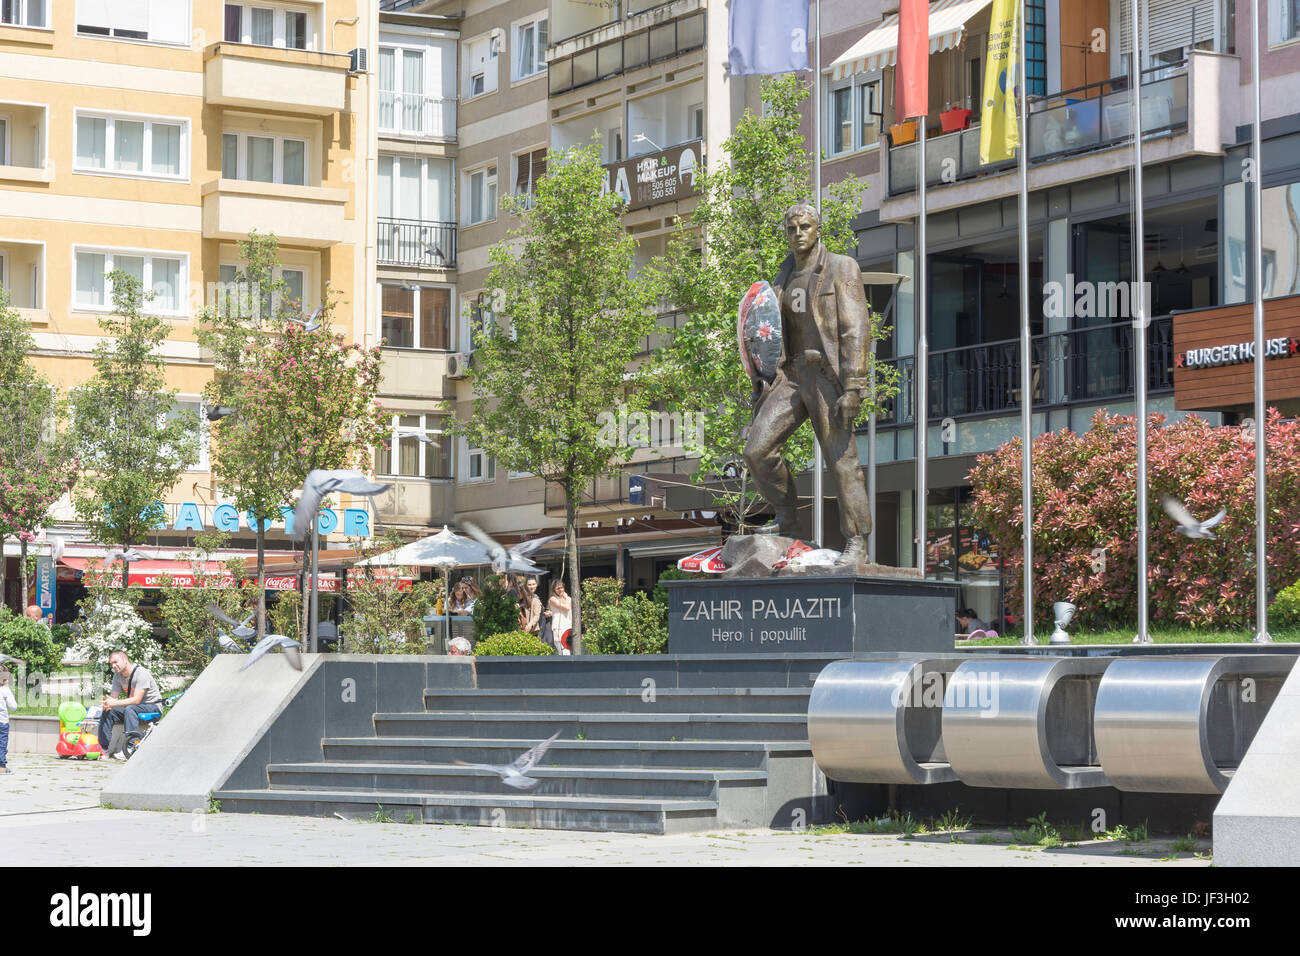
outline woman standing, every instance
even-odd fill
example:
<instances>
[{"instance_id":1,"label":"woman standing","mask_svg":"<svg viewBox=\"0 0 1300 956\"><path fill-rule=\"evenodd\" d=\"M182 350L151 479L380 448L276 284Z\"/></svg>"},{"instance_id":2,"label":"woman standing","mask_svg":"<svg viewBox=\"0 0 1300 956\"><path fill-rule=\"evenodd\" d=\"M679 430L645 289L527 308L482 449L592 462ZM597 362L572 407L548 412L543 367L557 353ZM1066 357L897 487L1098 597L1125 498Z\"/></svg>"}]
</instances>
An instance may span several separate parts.
<instances>
[{"instance_id":1,"label":"woman standing","mask_svg":"<svg viewBox=\"0 0 1300 956\"><path fill-rule=\"evenodd\" d=\"M551 628L559 654L572 654L568 646L572 627L572 599L567 595L563 581L557 578L551 585L548 607L551 614Z\"/></svg>"},{"instance_id":2,"label":"woman standing","mask_svg":"<svg viewBox=\"0 0 1300 956\"><path fill-rule=\"evenodd\" d=\"M542 602L537 595L538 581L536 577L530 576L523 583L520 601L520 628L530 634L540 634L540 627L542 612Z\"/></svg>"},{"instance_id":3,"label":"woman standing","mask_svg":"<svg viewBox=\"0 0 1300 956\"><path fill-rule=\"evenodd\" d=\"M454 615L467 615L471 614L480 592L470 577L466 576L461 579L453 589L450 605L450 613Z\"/></svg>"}]
</instances>

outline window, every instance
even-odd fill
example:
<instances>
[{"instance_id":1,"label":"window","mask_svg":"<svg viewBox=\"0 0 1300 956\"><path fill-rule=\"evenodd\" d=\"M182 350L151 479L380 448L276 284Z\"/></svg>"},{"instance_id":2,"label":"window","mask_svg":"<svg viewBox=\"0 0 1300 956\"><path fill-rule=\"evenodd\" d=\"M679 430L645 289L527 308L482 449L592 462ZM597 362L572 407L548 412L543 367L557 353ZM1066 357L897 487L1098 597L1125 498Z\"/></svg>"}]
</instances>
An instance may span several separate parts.
<instances>
[{"instance_id":1,"label":"window","mask_svg":"<svg viewBox=\"0 0 1300 956\"><path fill-rule=\"evenodd\" d=\"M392 430L388 448L380 447L376 449L375 469L378 475L438 479L451 479L451 442L444 430L444 415L398 414L392 417ZM432 440L433 445L419 439L421 434Z\"/></svg>"},{"instance_id":2,"label":"window","mask_svg":"<svg viewBox=\"0 0 1300 956\"><path fill-rule=\"evenodd\" d=\"M1047 70L1047 27L1046 0L1025 0L1025 14L1027 26L1025 37L1027 94L1031 96L1046 96Z\"/></svg>"},{"instance_id":3,"label":"window","mask_svg":"<svg viewBox=\"0 0 1300 956\"><path fill-rule=\"evenodd\" d=\"M705 112L703 104L691 105L688 110L689 132L689 138L694 139L703 139L705 132Z\"/></svg>"},{"instance_id":4,"label":"window","mask_svg":"<svg viewBox=\"0 0 1300 956\"><path fill-rule=\"evenodd\" d=\"M542 18L515 27L515 52L513 78L517 80L537 75L546 70L546 49L548 41L548 19Z\"/></svg>"},{"instance_id":5,"label":"window","mask_svg":"<svg viewBox=\"0 0 1300 956\"><path fill-rule=\"evenodd\" d=\"M223 133L222 154L222 177L228 179L295 185L307 185L307 168L308 146L306 140L289 137L238 132Z\"/></svg>"},{"instance_id":6,"label":"window","mask_svg":"<svg viewBox=\"0 0 1300 956\"><path fill-rule=\"evenodd\" d=\"M468 224L472 225L495 219L497 203L497 168L494 164L469 173L469 199Z\"/></svg>"},{"instance_id":7,"label":"window","mask_svg":"<svg viewBox=\"0 0 1300 956\"><path fill-rule=\"evenodd\" d=\"M179 179L188 177L188 121L104 115L94 115L78 112L76 116L75 169L82 171L117 173L128 175L166 177Z\"/></svg>"},{"instance_id":8,"label":"window","mask_svg":"<svg viewBox=\"0 0 1300 956\"><path fill-rule=\"evenodd\" d=\"M268 4L245 4L225 3L223 39L228 42L302 50L314 50L311 16L307 8L282 7Z\"/></svg>"},{"instance_id":9,"label":"window","mask_svg":"<svg viewBox=\"0 0 1300 956\"><path fill-rule=\"evenodd\" d=\"M207 471L209 467L209 436L204 415L206 408L204 403L198 399L189 400L183 399L178 399L167 413L165 417L168 422L173 421L187 414L194 416L197 420L197 444L198 454L197 461L188 467L188 471Z\"/></svg>"},{"instance_id":10,"label":"window","mask_svg":"<svg viewBox=\"0 0 1300 956\"><path fill-rule=\"evenodd\" d=\"M49 26L47 8L48 0L0 0L0 24L42 28Z\"/></svg>"},{"instance_id":11,"label":"window","mask_svg":"<svg viewBox=\"0 0 1300 956\"><path fill-rule=\"evenodd\" d=\"M386 347L415 349L450 350L451 320L451 292L449 288L426 286L412 287L384 284L382 288L381 334Z\"/></svg>"},{"instance_id":12,"label":"window","mask_svg":"<svg viewBox=\"0 0 1300 956\"><path fill-rule=\"evenodd\" d=\"M379 217L442 222L451 222L455 218L453 197L454 161L435 157L381 155L379 159Z\"/></svg>"},{"instance_id":13,"label":"window","mask_svg":"<svg viewBox=\"0 0 1300 956\"><path fill-rule=\"evenodd\" d=\"M11 161L8 132L9 124L8 118L0 117L0 165L9 165Z\"/></svg>"},{"instance_id":14,"label":"window","mask_svg":"<svg viewBox=\"0 0 1300 956\"><path fill-rule=\"evenodd\" d=\"M852 77L833 83L826 93L826 108L827 124L825 150L831 156L840 155L875 145L879 139L880 81L879 72Z\"/></svg>"},{"instance_id":15,"label":"window","mask_svg":"<svg viewBox=\"0 0 1300 956\"><path fill-rule=\"evenodd\" d=\"M515 194L529 197L528 203L531 207L531 199L538 180L546 174L547 158L547 149L541 148L515 157L516 168L515 189Z\"/></svg>"},{"instance_id":16,"label":"window","mask_svg":"<svg viewBox=\"0 0 1300 956\"><path fill-rule=\"evenodd\" d=\"M413 134L426 133L425 62L425 51L391 47L381 47L379 52L380 108L379 125L381 129Z\"/></svg>"},{"instance_id":17,"label":"window","mask_svg":"<svg viewBox=\"0 0 1300 956\"><path fill-rule=\"evenodd\" d=\"M76 28L78 33L116 39L144 40L189 46L190 40L190 3L173 0L76 0Z\"/></svg>"},{"instance_id":18,"label":"window","mask_svg":"<svg viewBox=\"0 0 1300 956\"><path fill-rule=\"evenodd\" d=\"M74 306L80 309L103 310L112 309L112 287L107 275L114 271L126 272L139 279L146 295L145 310L151 314L181 316L186 314L185 290L187 286L187 257L180 255L152 254L130 251L77 249L75 253Z\"/></svg>"},{"instance_id":19,"label":"window","mask_svg":"<svg viewBox=\"0 0 1300 956\"><path fill-rule=\"evenodd\" d=\"M466 53L464 59L468 75L468 81L465 85L469 97L495 92L498 84L498 40L492 36L485 36L466 44Z\"/></svg>"},{"instance_id":20,"label":"window","mask_svg":"<svg viewBox=\"0 0 1300 956\"><path fill-rule=\"evenodd\" d=\"M471 447L464 444L465 454L463 462L461 479L462 483L494 481L496 476L496 469L495 458L485 453L482 449Z\"/></svg>"},{"instance_id":21,"label":"window","mask_svg":"<svg viewBox=\"0 0 1300 956\"><path fill-rule=\"evenodd\" d=\"M280 290L271 290L255 299L251 290L241 283L239 275L240 267L234 264L224 263L219 266L219 285L215 302L222 315L242 311L251 317L253 302L257 302L261 310L260 316L276 315L281 310ZM283 268L275 271L273 277L283 281L283 307L290 313L308 314L314 302L307 297L308 286L306 269Z\"/></svg>"}]
</instances>

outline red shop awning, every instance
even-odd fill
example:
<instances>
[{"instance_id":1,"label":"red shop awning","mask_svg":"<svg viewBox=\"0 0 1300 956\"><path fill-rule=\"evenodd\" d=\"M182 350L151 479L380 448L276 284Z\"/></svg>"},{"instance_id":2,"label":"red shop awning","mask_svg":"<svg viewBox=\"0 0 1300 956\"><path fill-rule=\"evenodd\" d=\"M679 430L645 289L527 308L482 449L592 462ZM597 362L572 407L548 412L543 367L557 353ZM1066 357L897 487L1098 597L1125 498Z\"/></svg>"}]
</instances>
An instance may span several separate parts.
<instances>
[{"instance_id":1,"label":"red shop awning","mask_svg":"<svg viewBox=\"0 0 1300 956\"><path fill-rule=\"evenodd\" d=\"M170 559L148 559L131 562L129 587L158 588L165 586L169 577L172 587L191 588L200 586L196 580L196 566L193 562ZM234 586L234 579L223 563L210 561L197 565L198 574L206 578L205 584L211 587L228 588ZM265 579L267 591L295 591L298 587L298 574L268 574ZM317 580L320 593L338 592L339 584L336 574L319 574ZM412 577L398 573L397 569L382 569L386 574L375 576L395 578L399 590L408 590L412 584ZM65 557L61 559L60 564L75 571L84 573L89 562L94 559ZM112 587L122 587L121 563L114 565ZM251 574L248 580L255 580Z\"/></svg>"}]
</instances>

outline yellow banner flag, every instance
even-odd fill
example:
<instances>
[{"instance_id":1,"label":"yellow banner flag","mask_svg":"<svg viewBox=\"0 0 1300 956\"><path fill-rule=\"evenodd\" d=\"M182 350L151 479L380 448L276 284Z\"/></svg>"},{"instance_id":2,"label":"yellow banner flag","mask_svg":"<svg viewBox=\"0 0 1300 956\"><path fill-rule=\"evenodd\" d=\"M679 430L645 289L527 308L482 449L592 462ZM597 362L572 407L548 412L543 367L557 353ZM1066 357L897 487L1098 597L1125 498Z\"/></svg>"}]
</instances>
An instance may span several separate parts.
<instances>
[{"instance_id":1,"label":"yellow banner flag","mask_svg":"<svg viewBox=\"0 0 1300 956\"><path fill-rule=\"evenodd\" d=\"M1018 52L1018 27L1020 0L993 0L987 48L981 116L980 161L984 164L1011 159L1020 142L1016 109L1015 86L1021 71L1017 68Z\"/></svg>"}]
</instances>

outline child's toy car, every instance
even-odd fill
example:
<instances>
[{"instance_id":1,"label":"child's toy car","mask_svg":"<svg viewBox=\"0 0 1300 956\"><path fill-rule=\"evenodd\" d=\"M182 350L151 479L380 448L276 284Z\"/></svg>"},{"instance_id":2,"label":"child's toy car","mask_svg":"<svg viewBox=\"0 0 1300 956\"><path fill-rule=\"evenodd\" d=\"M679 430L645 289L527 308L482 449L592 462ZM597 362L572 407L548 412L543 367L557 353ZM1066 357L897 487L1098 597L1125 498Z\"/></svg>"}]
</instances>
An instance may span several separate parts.
<instances>
[{"instance_id":1,"label":"child's toy car","mask_svg":"<svg viewBox=\"0 0 1300 956\"><path fill-rule=\"evenodd\" d=\"M103 755L97 736L97 720L88 716L86 708L80 703L75 701L66 701L59 706L60 730L56 751L61 758L98 759Z\"/></svg>"}]
</instances>

